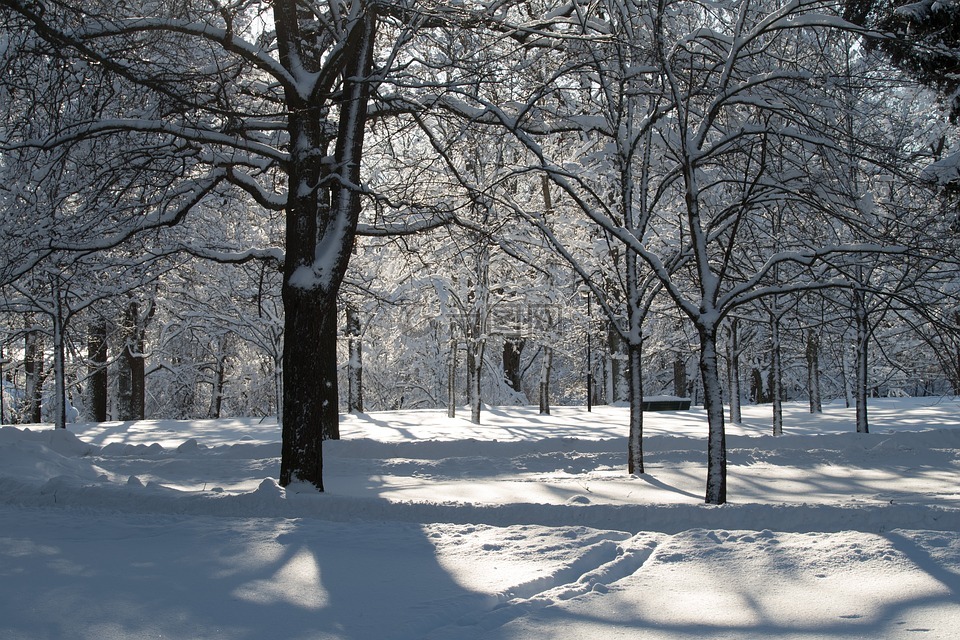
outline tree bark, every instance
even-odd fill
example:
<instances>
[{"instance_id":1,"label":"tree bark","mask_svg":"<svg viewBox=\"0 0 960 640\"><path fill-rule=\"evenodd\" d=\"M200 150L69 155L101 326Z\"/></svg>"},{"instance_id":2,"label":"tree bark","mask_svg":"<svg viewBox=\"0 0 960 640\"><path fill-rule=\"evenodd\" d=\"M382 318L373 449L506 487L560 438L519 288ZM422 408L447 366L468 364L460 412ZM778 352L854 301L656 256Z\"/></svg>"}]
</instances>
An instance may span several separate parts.
<instances>
[{"instance_id":1,"label":"tree bark","mask_svg":"<svg viewBox=\"0 0 960 640\"><path fill-rule=\"evenodd\" d=\"M40 423L42 419L42 390L44 374L42 342L36 332L30 332L25 335L24 344L25 397L26 402L24 415L27 422Z\"/></svg>"},{"instance_id":2,"label":"tree bark","mask_svg":"<svg viewBox=\"0 0 960 640\"><path fill-rule=\"evenodd\" d=\"M89 324L88 329L87 349L88 357L88 390L91 415L92 419L97 422L107 421L107 413L108 384L107 361L107 328L105 319L99 317Z\"/></svg>"},{"instance_id":3,"label":"tree bark","mask_svg":"<svg viewBox=\"0 0 960 640\"><path fill-rule=\"evenodd\" d=\"M458 342L455 335L455 325L453 321L450 322L450 330L449 349L447 367L447 414L450 419L456 417L456 384L457 356Z\"/></svg>"},{"instance_id":4,"label":"tree bark","mask_svg":"<svg viewBox=\"0 0 960 640\"><path fill-rule=\"evenodd\" d=\"M810 413L822 413L822 401L820 385L819 353L820 347L819 338L814 329L810 328L806 330L806 347L805 352L807 363L807 383L810 409Z\"/></svg>"},{"instance_id":5,"label":"tree bark","mask_svg":"<svg viewBox=\"0 0 960 640\"><path fill-rule=\"evenodd\" d=\"M734 317L729 327L729 338L727 342L727 363L730 416L730 421L735 424L740 424L742 420L740 389L739 348L739 320Z\"/></svg>"},{"instance_id":6,"label":"tree bark","mask_svg":"<svg viewBox=\"0 0 960 640\"><path fill-rule=\"evenodd\" d=\"M347 304L345 308L346 324L346 331L348 338L348 361L347 365L348 387L348 412L353 413L362 413L364 409L363 404L362 381L363 366L362 359L361 323L359 313L352 304Z\"/></svg>"},{"instance_id":7,"label":"tree bark","mask_svg":"<svg viewBox=\"0 0 960 640\"><path fill-rule=\"evenodd\" d=\"M627 344L629 387L629 404L630 408L629 417L628 452L628 474L641 474L645 472L644 467L642 442L643 430L643 413L642 409L643 401L642 362L642 344Z\"/></svg>"},{"instance_id":8,"label":"tree bark","mask_svg":"<svg viewBox=\"0 0 960 640\"><path fill-rule=\"evenodd\" d=\"M856 335L856 379L855 390L856 412L856 432L869 433L868 410L868 391L869 377L868 373L869 319L865 301L865 297L863 291L855 290L854 295L854 315Z\"/></svg>"},{"instance_id":9,"label":"tree bark","mask_svg":"<svg viewBox=\"0 0 960 640\"><path fill-rule=\"evenodd\" d=\"M549 415L551 410L550 393L550 381L552 369L553 351L551 347L544 345L542 355L538 396L539 402L539 413L542 415Z\"/></svg>"},{"instance_id":10,"label":"tree bark","mask_svg":"<svg viewBox=\"0 0 960 640\"><path fill-rule=\"evenodd\" d=\"M771 338L771 353L770 392L772 404L772 435L777 436L783 435L782 378L781 345L779 316L775 313L770 316Z\"/></svg>"},{"instance_id":11,"label":"tree bark","mask_svg":"<svg viewBox=\"0 0 960 640\"><path fill-rule=\"evenodd\" d=\"M674 372L673 378L674 386L674 395L678 397L687 397L687 376L686 363L683 357L678 353L674 360L673 368Z\"/></svg>"},{"instance_id":12,"label":"tree bark","mask_svg":"<svg viewBox=\"0 0 960 640\"><path fill-rule=\"evenodd\" d=\"M330 102L325 91L305 91L303 86L287 85L285 96L289 112L287 126L291 142L285 227L286 247L282 293L284 317L282 436L280 486L303 481L322 491L322 441L326 438L339 438L339 425L336 354L337 328L336 298L352 252L360 210L360 166L367 116L376 22L374 16L366 11L347 24L349 31L340 51L342 85L338 94L339 120L332 164L328 161L329 135L326 125ZM314 16L299 14L296 0L276 0L272 3L281 64L300 80L304 77L301 64L310 72L318 72L323 60L303 27L309 28Z\"/></svg>"},{"instance_id":13,"label":"tree bark","mask_svg":"<svg viewBox=\"0 0 960 640\"><path fill-rule=\"evenodd\" d=\"M145 416L145 329L155 309L151 301L145 314L141 316L139 303L131 300L125 308L122 323L122 334L124 338L124 344L117 357L118 392L117 399L118 420L142 420Z\"/></svg>"},{"instance_id":14,"label":"tree bark","mask_svg":"<svg viewBox=\"0 0 960 640\"><path fill-rule=\"evenodd\" d=\"M700 351L700 368L704 392L704 406L708 420L707 480L705 503L718 505L726 502L726 455L725 432L722 392L720 381L716 344L716 331L700 326L699 331L701 344Z\"/></svg>"},{"instance_id":15,"label":"tree bark","mask_svg":"<svg viewBox=\"0 0 960 640\"><path fill-rule=\"evenodd\" d=\"M521 357L525 343L522 338L508 338L504 340L502 357L503 363L504 378L512 390L518 394L522 394Z\"/></svg>"}]
</instances>

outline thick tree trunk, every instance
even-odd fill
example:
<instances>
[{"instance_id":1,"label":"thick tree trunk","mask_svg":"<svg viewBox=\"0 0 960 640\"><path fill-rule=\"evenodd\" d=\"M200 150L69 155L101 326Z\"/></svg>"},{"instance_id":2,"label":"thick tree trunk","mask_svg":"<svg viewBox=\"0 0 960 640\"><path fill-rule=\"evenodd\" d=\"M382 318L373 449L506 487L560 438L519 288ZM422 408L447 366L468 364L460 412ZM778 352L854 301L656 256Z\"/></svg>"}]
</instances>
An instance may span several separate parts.
<instances>
[{"instance_id":1,"label":"thick tree trunk","mask_svg":"<svg viewBox=\"0 0 960 640\"><path fill-rule=\"evenodd\" d=\"M285 93L291 149L287 165L288 191L285 227L286 251L282 292L285 316L284 328L282 434L280 485L286 486L295 481L309 483L322 492L322 440L339 436L336 346L337 342L337 316L336 297L352 252L360 210L360 169L370 89L369 76L372 63L376 21L372 13L364 13L348 24L349 29L334 61L341 63L342 90L337 93L339 119L332 163L329 156L329 94L324 91L304 91L305 86L287 85ZM295 0L275 0L272 4L281 64L305 84L309 72L317 72L325 62L306 30L312 28L310 12L300 14Z\"/></svg>"},{"instance_id":2,"label":"thick tree trunk","mask_svg":"<svg viewBox=\"0 0 960 640\"><path fill-rule=\"evenodd\" d=\"M823 413L820 385L819 350L820 350L819 338L814 329L811 328L806 330L806 347L805 352L807 363L807 384L809 400L810 413Z\"/></svg>"},{"instance_id":3,"label":"thick tree trunk","mask_svg":"<svg viewBox=\"0 0 960 640\"><path fill-rule=\"evenodd\" d=\"M627 344L629 386L629 404L630 408L629 417L628 450L628 474L644 474L644 467L642 441L643 433L643 413L642 408L644 396L642 378L642 344Z\"/></svg>"},{"instance_id":4,"label":"thick tree trunk","mask_svg":"<svg viewBox=\"0 0 960 640\"><path fill-rule=\"evenodd\" d=\"M88 356L88 399L92 420L99 422L107 421L108 380L107 367L107 331L106 320L98 318L88 326L87 350Z\"/></svg>"},{"instance_id":5,"label":"thick tree trunk","mask_svg":"<svg viewBox=\"0 0 960 640\"><path fill-rule=\"evenodd\" d=\"M287 286L284 297L285 319L283 410L280 485L286 486L293 482L304 482L314 485L319 491L323 491L322 472L322 439L339 437L339 423L336 356L337 336L336 295L326 296L318 289L305 290Z\"/></svg>"},{"instance_id":6,"label":"thick tree trunk","mask_svg":"<svg viewBox=\"0 0 960 640\"><path fill-rule=\"evenodd\" d=\"M705 503L718 505L726 502L726 452L723 402L716 345L716 331L700 327L700 368L704 392L704 406L708 421L707 477Z\"/></svg>"},{"instance_id":7,"label":"thick tree trunk","mask_svg":"<svg viewBox=\"0 0 960 640\"><path fill-rule=\"evenodd\" d=\"M362 413L364 409L363 404L362 381L363 366L362 357L361 325L359 313L352 304L347 304L345 308L346 324L346 331L348 338L348 361L347 365L348 387L348 412L353 413Z\"/></svg>"}]
</instances>

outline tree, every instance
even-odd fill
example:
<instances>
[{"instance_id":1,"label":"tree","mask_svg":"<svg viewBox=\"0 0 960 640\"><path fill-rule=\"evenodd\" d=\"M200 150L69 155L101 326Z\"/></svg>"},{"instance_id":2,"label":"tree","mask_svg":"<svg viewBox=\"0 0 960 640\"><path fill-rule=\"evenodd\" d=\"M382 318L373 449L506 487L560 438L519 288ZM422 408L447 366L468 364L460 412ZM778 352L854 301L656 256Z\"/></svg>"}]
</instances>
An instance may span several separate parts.
<instances>
[{"instance_id":1,"label":"tree","mask_svg":"<svg viewBox=\"0 0 960 640\"><path fill-rule=\"evenodd\" d=\"M108 95L97 108L54 123L42 135L8 135L3 146L9 149L61 149L92 141L113 140L110 158L125 159L129 149L142 150L135 167L157 178L153 184L132 180L121 186L128 199L138 188L144 195L136 212L118 209L112 230L99 233L95 223L78 240L50 242L59 249L91 251L117 245L145 229L179 223L203 198L231 187L241 189L262 207L285 214L282 296L284 311L282 486L299 480L322 490L322 438L338 436L336 349L336 296L348 265L361 210L361 160L371 98L379 78L395 59L393 48L407 41L408 24L420 18L391 5L355 0L349 2L277 0L268 7L259 1L158 3L148 11L142 7L93 2L57 2L42 6L17 0L2 0L5 33L27 34L29 45L17 51L31 58L32 68L85 66L85 72L126 96L138 96L136 106ZM389 23L390 39L379 57L375 53L378 24Z\"/></svg>"}]
</instances>

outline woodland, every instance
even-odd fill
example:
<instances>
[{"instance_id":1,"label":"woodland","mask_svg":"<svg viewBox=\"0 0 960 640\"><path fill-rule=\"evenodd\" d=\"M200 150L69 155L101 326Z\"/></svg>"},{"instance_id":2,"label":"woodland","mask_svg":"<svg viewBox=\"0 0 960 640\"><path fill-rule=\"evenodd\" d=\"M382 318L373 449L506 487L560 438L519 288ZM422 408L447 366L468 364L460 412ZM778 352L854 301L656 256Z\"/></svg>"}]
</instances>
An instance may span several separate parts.
<instances>
[{"instance_id":1,"label":"woodland","mask_svg":"<svg viewBox=\"0 0 960 640\"><path fill-rule=\"evenodd\" d=\"M960 395L960 264L957 3L924 1L896 8L881 2L734 0L407 0L0 0L0 350L3 424L278 416L283 435L279 486L305 482L323 491L323 441L338 439L342 413L441 408L480 424L488 406L627 405L629 473L643 473L643 401L658 396L687 398L704 409L709 432L706 503L726 502L726 427L740 422L743 404L768 404L771 434L783 432L783 402L806 401L812 414L836 399L855 409L856 431L868 433L870 397Z\"/></svg>"}]
</instances>

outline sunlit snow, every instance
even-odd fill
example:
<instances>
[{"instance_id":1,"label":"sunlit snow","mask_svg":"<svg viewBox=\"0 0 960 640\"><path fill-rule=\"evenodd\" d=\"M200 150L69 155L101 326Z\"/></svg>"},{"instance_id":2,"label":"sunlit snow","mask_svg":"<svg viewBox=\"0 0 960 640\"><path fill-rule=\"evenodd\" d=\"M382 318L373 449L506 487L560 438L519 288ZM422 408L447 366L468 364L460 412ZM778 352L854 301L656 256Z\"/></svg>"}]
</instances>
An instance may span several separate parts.
<instances>
[{"instance_id":1,"label":"sunlit snow","mask_svg":"<svg viewBox=\"0 0 960 640\"><path fill-rule=\"evenodd\" d=\"M435 410L343 415L341 441L325 443L325 495L303 486L278 487L279 433L273 419L117 422L75 425L60 433L45 425L0 428L0 639L93 638L351 639L768 638L955 638L960 611L960 398L872 400L870 434L855 434L852 410L835 403L813 417L802 404L787 405L783 437L770 437L769 407L746 407L743 425L728 425L730 503L717 508L703 505L707 428L702 410L645 414L645 473L631 478L625 473L627 411L624 407L556 408L546 417L529 408L485 408L480 426Z\"/></svg>"}]
</instances>

